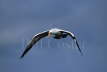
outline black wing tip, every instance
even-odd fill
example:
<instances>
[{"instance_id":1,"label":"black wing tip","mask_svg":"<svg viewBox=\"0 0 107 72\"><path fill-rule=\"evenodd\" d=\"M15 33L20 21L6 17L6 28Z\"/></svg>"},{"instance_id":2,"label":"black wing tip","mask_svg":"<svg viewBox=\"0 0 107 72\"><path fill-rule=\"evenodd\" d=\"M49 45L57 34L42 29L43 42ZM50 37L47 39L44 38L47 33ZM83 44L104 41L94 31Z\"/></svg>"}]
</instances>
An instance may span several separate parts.
<instances>
[{"instance_id":1,"label":"black wing tip","mask_svg":"<svg viewBox=\"0 0 107 72\"><path fill-rule=\"evenodd\" d=\"M79 46L77 46L79 51L81 55L82 57L83 55L83 53Z\"/></svg>"},{"instance_id":2,"label":"black wing tip","mask_svg":"<svg viewBox=\"0 0 107 72\"><path fill-rule=\"evenodd\" d=\"M21 60L25 55L27 53L26 49L20 57Z\"/></svg>"},{"instance_id":3,"label":"black wing tip","mask_svg":"<svg viewBox=\"0 0 107 72\"><path fill-rule=\"evenodd\" d=\"M83 53L79 47L79 51L81 54L82 57L83 55Z\"/></svg>"},{"instance_id":4,"label":"black wing tip","mask_svg":"<svg viewBox=\"0 0 107 72\"><path fill-rule=\"evenodd\" d=\"M21 59L25 56L23 55L21 55L20 58Z\"/></svg>"},{"instance_id":5,"label":"black wing tip","mask_svg":"<svg viewBox=\"0 0 107 72\"><path fill-rule=\"evenodd\" d=\"M82 57L84 55L82 51L80 52L81 54Z\"/></svg>"},{"instance_id":6,"label":"black wing tip","mask_svg":"<svg viewBox=\"0 0 107 72\"><path fill-rule=\"evenodd\" d=\"M81 54L82 57L83 55L83 53L75 37L74 38L74 39L78 48L78 49Z\"/></svg>"},{"instance_id":7,"label":"black wing tip","mask_svg":"<svg viewBox=\"0 0 107 72\"><path fill-rule=\"evenodd\" d=\"M20 57L21 60L25 55L26 53L26 50L25 50Z\"/></svg>"}]
</instances>

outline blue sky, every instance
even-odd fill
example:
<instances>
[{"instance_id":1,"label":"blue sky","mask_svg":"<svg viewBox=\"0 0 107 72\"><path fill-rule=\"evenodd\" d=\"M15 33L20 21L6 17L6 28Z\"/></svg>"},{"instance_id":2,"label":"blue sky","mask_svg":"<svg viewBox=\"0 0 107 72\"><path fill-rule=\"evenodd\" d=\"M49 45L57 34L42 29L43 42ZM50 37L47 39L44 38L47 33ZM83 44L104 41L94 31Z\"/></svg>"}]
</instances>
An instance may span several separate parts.
<instances>
[{"instance_id":1,"label":"blue sky","mask_svg":"<svg viewBox=\"0 0 107 72\"><path fill-rule=\"evenodd\" d=\"M107 47L106 43L107 39L106 28L107 5L105 0L0 0L0 72L107 72L107 56L106 58L107 52ZM44 31L55 27L71 31L75 34L79 42L81 48L85 56L81 56L73 42L69 37L66 39L59 40L49 39L47 38L43 39L35 45L23 59L19 59L20 56L24 50L27 43L36 33Z\"/></svg>"}]
</instances>

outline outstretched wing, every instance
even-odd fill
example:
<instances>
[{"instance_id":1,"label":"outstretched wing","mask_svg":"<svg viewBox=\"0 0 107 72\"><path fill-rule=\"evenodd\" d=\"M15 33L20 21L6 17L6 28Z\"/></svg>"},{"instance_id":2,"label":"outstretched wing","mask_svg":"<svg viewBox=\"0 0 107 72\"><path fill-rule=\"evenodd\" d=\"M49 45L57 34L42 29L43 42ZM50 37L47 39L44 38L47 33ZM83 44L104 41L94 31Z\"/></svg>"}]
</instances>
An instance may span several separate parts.
<instances>
[{"instance_id":1,"label":"outstretched wing","mask_svg":"<svg viewBox=\"0 0 107 72\"><path fill-rule=\"evenodd\" d=\"M31 49L34 44L38 42L41 38L48 36L48 31L40 33L39 33L34 36L31 41L30 41L25 49L25 50L21 56L20 58L23 58L27 52Z\"/></svg>"},{"instance_id":2,"label":"outstretched wing","mask_svg":"<svg viewBox=\"0 0 107 72\"><path fill-rule=\"evenodd\" d=\"M72 36L72 38L75 42L78 48L79 52L83 55L83 54L80 48L77 40L73 33L72 33L68 31L63 31L66 32L71 38Z\"/></svg>"}]
</instances>

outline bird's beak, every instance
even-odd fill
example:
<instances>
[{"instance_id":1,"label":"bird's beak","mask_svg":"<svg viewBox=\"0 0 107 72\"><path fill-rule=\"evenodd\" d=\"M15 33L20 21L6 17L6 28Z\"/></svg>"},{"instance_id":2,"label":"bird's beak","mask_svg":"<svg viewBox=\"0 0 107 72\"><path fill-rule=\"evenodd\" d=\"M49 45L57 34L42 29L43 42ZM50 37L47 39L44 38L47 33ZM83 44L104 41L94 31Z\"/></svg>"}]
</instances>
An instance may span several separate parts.
<instances>
[{"instance_id":1,"label":"bird's beak","mask_svg":"<svg viewBox=\"0 0 107 72\"><path fill-rule=\"evenodd\" d=\"M51 35L49 31L48 36L49 38Z\"/></svg>"}]
</instances>

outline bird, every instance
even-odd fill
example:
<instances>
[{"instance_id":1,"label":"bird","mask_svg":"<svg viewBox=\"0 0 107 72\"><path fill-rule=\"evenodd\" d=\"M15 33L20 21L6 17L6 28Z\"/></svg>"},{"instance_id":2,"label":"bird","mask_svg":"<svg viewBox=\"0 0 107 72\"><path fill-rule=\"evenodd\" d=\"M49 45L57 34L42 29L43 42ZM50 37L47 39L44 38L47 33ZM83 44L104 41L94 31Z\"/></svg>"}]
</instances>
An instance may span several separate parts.
<instances>
[{"instance_id":1,"label":"bird","mask_svg":"<svg viewBox=\"0 0 107 72\"><path fill-rule=\"evenodd\" d=\"M46 31L41 32L33 36L33 37L29 43L27 45L24 51L20 57L21 58L23 58L27 53L34 45L35 44L40 40L43 38L49 36L47 37L51 37L55 39L59 39L66 38L68 36L69 36L73 39L77 46L80 53L83 54L80 48L76 38L72 32L65 30L57 28L54 28L50 29Z\"/></svg>"}]
</instances>

